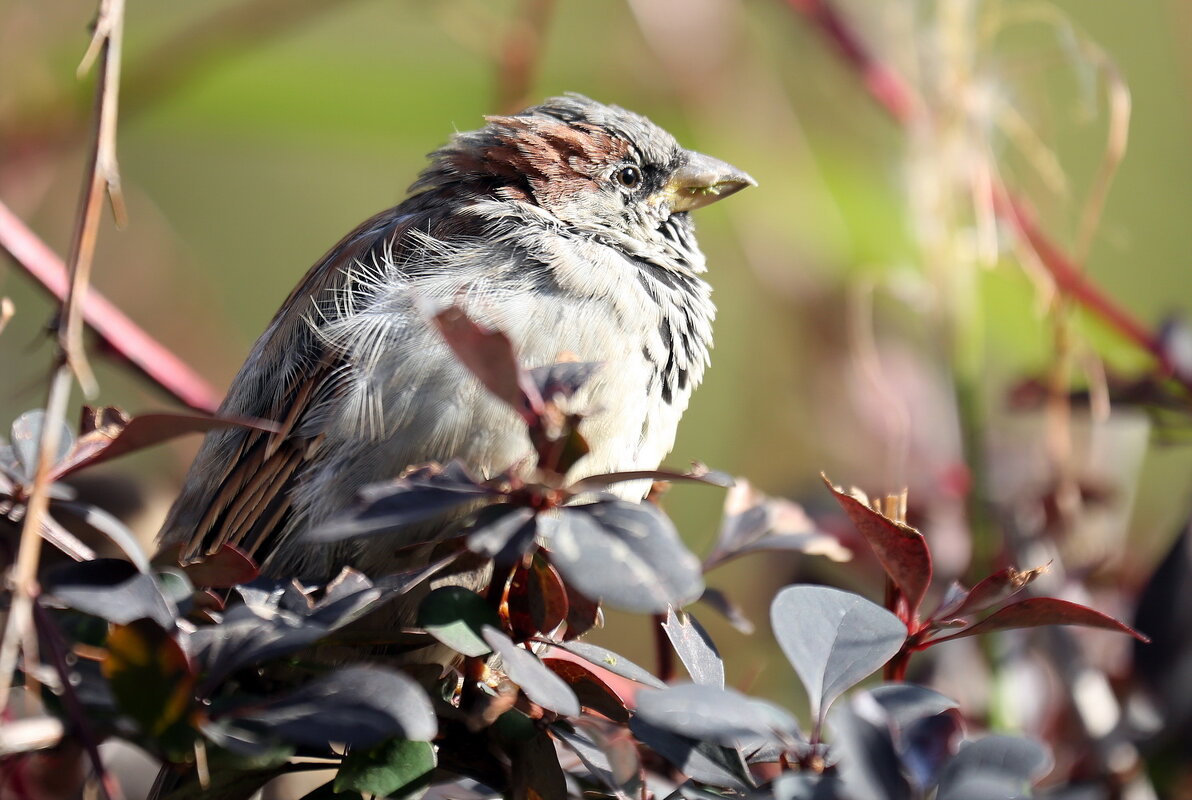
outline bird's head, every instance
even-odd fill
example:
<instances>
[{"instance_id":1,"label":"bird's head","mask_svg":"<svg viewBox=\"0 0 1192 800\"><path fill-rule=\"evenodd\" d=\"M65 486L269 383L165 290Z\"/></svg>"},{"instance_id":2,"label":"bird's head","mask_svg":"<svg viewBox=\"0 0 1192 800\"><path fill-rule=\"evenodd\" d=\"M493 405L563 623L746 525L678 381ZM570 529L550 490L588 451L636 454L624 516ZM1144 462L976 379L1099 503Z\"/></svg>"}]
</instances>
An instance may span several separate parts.
<instances>
[{"instance_id":1,"label":"bird's head","mask_svg":"<svg viewBox=\"0 0 1192 800\"><path fill-rule=\"evenodd\" d=\"M443 187L460 187L479 196L537 206L574 232L596 238L645 258L684 263L684 256L697 255L687 213L756 183L748 174L720 160L682 148L672 135L639 114L574 94L555 98L511 116L489 116L485 128L455 135L449 143L431 155L432 162L412 188L414 192ZM686 259L694 270L702 268L702 259Z\"/></svg>"}]
</instances>

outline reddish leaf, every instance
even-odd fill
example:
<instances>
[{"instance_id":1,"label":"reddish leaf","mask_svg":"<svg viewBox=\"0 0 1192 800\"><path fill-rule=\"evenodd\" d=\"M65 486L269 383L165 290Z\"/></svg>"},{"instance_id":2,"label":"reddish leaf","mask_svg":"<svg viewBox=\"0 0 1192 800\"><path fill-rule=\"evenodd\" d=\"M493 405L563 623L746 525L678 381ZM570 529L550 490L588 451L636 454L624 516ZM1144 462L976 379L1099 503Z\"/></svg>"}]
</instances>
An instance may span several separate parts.
<instances>
[{"instance_id":1,"label":"reddish leaf","mask_svg":"<svg viewBox=\"0 0 1192 800\"><path fill-rule=\"evenodd\" d=\"M116 407L85 408L81 428L82 432L71 451L56 467L52 476L55 480L84 467L156 445L188 433L204 433L215 428L236 425L274 433L280 428L277 424L264 420L215 417L198 412L169 412L144 414L130 419L126 413Z\"/></svg>"},{"instance_id":2,"label":"reddish leaf","mask_svg":"<svg viewBox=\"0 0 1192 800\"><path fill-rule=\"evenodd\" d=\"M440 333L455 355L488 390L515 410L531 423L542 413L543 402L534 382L519 365L512 343L505 334L484 328L469 318L460 307L453 305L434 315L434 322Z\"/></svg>"},{"instance_id":3,"label":"reddish leaf","mask_svg":"<svg viewBox=\"0 0 1192 800\"><path fill-rule=\"evenodd\" d=\"M850 519L872 548L886 572L905 597L909 620L914 618L930 584L932 573L932 563L929 550L922 534L912 527L892 520L867 505L863 493L846 493L832 485L825 475L824 481Z\"/></svg>"},{"instance_id":4,"label":"reddish leaf","mask_svg":"<svg viewBox=\"0 0 1192 800\"><path fill-rule=\"evenodd\" d=\"M553 566L537 555L531 566L531 580L529 596L529 609L532 619L540 632L547 633L552 631L567 618L569 607L566 589L558 573Z\"/></svg>"},{"instance_id":5,"label":"reddish leaf","mask_svg":"<svg viewBox=\"0 0 1192 800\"><path fill-rule=\"evenodd\" d=\"M954 634L931 640L928 644L936 644L944 641L1001 630L1053 625L1077 625L1104 629L1130 635L1143 642L1150 641L1147 637L1116 619L1082 605L1054 598L1044 597L1027 599L1005 606L979 622L973 624Z\"/></svg>"},{"instance_id":6,"label":"reddish leaf","mask_svg":"<svg viewBox=\"0 0 1192 800\"><path fill-rule=\"evenodd\" d=\"M999 571L978 582L954 608L942 610L941 616L954 617L964 617L992 607L1006 600L1028 585L1046 571L1047 567L1043 566L1034 569L1020 572L1011 566Z\"/></svg>"},{"instance_id":7,"label":"reddish leaf","mask_svg":"<svg viewBox=\"0 0 1192 800\"><path fill-rule=\"evenodd\" d=\"M592 672L574 661L557 658L543 658L541 662L561 677L574 691L582 706L591 709L620 724L628 724L629 714L624 704L614 690Z\"/></svg>"},{"instance_id":8,"label":"reddish leaf","mask_svg":"<svg viewBox=\"0 0 1192 800\"><path fill-rule=\"evenodd\" d=\"M566 620L567 624L566 630L563 636L563 641L570 641L578 638L599 624L601 620L601 611L598 603L575 591L570 586L564 585L568 602L568 608Z\"/></svg>"},{"instance_id":9,"label":"reddish leaf","mask_svg":"<svg viewBox=\"0 0 1192 800\"><path fill-rule=\"evenodd\" d=\"M229 544L224 544L219 551L196 562L186 564L181 567L187 576L196 587L221 589L232 587L250 582L260 576L259 568L250 557L237 548ZM177 562L176 556L172 561Z\"/></svg>"},{"instance_id":10,"label":"reddish leaf","mask_svg":"<svg viewBox=\"0 0 1192 800\"><path fill-rule=\"evenodd\" d=\"M568 611L568 598L565 586L557 572L548 562L536 555L529 567L519 566L514 572L506 597L507 612L514 639L521 642L540 633L549 633L566 619Z\"/></svg>"}]
</instances>

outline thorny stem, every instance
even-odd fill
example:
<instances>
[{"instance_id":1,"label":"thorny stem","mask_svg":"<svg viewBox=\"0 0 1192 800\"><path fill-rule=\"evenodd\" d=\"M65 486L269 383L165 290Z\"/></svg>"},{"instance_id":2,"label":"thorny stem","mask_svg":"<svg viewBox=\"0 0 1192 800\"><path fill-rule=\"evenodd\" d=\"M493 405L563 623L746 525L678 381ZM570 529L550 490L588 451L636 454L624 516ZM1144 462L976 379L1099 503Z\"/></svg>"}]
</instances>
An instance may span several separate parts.
<instances>
[{"instance_id":1,"label":"thorny stem","mask_svg":"<svg viewBox=\"0 0 1192 800\"><path fill-rule=\"evenodd\" d=\"M37 574L40 561L41 529L49 503L50 476L71 391L73 372L85 389L94 382L82 351L81 315L79 305L86 292L95 245L99 214L105 191L115 198L118 186L114 145L124 0L101 0L92 46L84 64L97 52L101 66L96 86L96 117L93 133L95 141L80 206L70 261L71 286L63 302L56 367L49 389L40 435L38 462L24 520L15 569L12 606L0 648L0 709L7 707L19 651L23 650L27 665L36 660L36 639L32 624L32 608L37 591ZM120 208L118 200L113 199L114 208Z\"/></svg>"}]
</instances>

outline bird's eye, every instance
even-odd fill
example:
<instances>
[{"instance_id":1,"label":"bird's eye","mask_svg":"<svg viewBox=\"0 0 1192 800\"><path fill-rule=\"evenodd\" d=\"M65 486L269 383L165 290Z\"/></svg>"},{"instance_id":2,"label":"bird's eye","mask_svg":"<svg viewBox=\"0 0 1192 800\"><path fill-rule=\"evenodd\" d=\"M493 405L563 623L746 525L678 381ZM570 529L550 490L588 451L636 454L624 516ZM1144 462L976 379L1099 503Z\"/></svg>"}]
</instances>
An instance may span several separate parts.
<instances>
[{"instance_id":1,"label":"bird's eye","mask_svg":"<svg viewBox=\"0 0 1192 800\"><path fill-rule=\"evenodd\" d=\"M622 168L615 175L617 182L626 188L633 189L640 185L642 178L641 170L635 166L630 165Z\"/></svg>"}]
</instances>

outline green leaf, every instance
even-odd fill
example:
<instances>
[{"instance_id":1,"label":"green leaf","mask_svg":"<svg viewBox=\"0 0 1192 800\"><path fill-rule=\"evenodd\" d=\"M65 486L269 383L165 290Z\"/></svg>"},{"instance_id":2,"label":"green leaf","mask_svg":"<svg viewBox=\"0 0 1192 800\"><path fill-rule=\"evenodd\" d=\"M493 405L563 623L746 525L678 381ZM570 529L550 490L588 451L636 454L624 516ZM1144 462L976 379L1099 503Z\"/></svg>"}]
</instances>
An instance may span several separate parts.
<instances>
[{"instance_id":1,"label":"green leaf","mask_svg":"<svg viewBox=\"0 0 1192 800\"><path fill-rule=\"evenodd\" d=\"M430 743L399 740L391 740L369 750L352 750L344 760L334 781L333 788L335 792L354 790L366 795L396 798L416 798L421 796L429 785L431 776L437 763L434 748Z\"/></svg>"},{"instance_id":2,"label":"green leaf","mask_svg":"<svg viewBox=\"0 0 1192 800\"><path fill-rule=\"evenodd\" d=\"M458 586L446 586L431 592L421 603L418 613L418 625L424 628L439 641L466 656L479 656L489 653L490 649L480 633L485 624L503 631L503 625L495 610L478 594Z\"/></svg>"}]
</instances>

